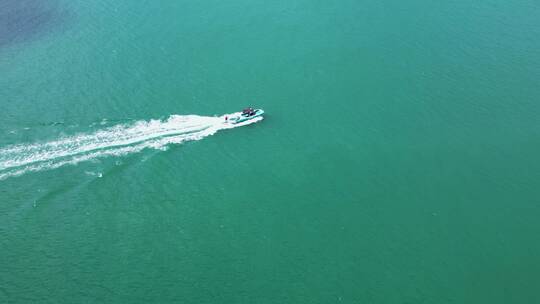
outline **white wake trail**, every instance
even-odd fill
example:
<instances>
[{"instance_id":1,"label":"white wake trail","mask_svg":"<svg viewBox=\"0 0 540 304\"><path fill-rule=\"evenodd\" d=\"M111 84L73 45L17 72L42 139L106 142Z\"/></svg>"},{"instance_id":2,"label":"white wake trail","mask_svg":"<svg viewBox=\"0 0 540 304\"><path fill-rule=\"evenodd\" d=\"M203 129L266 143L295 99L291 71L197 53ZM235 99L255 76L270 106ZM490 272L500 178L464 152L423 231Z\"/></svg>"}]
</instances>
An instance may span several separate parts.
<instances>
[{"instance_id":1,"label":"white wake trail","mask_svg":"<svg viewBox=\"0 0 540 304\"><path fill-rule=\"evenodd\" d=\"M130 124L122 124L92 133L74 135L47 142L28 144L21 144L0 148L0 180L30 172L54 169L66 165L72 165L84 161L110 156L120 156L139 152L148 148L163 149L170 144L179 144L186 141L198 140L214 134L220 130L234 128L258 122L262 117L257 118L236 124L225 123L225 116L239 115L238 112L217 117L212 117L192 115L173 115L165 120L140 121Z\"/></svg>"}]
</instances>

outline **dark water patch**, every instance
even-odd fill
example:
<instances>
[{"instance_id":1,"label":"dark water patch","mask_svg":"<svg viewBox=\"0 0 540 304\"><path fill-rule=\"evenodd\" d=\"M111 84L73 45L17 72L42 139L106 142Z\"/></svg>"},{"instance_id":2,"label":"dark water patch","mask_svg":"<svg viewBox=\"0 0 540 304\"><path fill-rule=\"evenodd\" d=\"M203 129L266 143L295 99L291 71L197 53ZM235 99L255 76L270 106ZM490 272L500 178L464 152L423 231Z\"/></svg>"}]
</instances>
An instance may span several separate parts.
<instances>
[{"instance_id":1,"label":"dark water patch","mask_svg":"<svg viewBox=\"0 0 540 304\"><path fill-rule=\"evenodd\" d=\"M0 0L0 47L37 38L46 33L54 29L60 28L60 25L64 23L69 15L68 11L59 4L59 1L53 0Z\"/></svg>"}]
</instances>

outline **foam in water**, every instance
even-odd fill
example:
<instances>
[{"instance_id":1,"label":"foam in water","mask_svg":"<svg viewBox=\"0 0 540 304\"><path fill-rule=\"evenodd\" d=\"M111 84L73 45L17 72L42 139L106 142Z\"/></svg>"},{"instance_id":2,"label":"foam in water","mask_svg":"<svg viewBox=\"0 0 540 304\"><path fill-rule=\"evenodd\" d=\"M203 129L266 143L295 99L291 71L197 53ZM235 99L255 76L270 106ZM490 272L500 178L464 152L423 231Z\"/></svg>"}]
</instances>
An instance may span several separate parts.
<instances>
[{"instance_id":1,"label":"foam in water","mask_svg":"<svg viewBox=\"0 0 540 304\"><path fill-rule=\"evenodd\" d=\"M212 117L192 115L173 115L165 120L159 120L141 121L130 124L122 124L92 133L70 136L47 142L28 144L21 144L0 148L0 180L30 172L54 169L66 165L72 165L81 162L109 156L120 156L139 152L146 148L164 149L171 144L179 144L186 141L198 140L214 134L220 130L233 128L257 122L264 118L260 117L237 124L230 124L225 122L225 116L239 115L238 112L217 117Z\"/></svg>"}]
</instances>

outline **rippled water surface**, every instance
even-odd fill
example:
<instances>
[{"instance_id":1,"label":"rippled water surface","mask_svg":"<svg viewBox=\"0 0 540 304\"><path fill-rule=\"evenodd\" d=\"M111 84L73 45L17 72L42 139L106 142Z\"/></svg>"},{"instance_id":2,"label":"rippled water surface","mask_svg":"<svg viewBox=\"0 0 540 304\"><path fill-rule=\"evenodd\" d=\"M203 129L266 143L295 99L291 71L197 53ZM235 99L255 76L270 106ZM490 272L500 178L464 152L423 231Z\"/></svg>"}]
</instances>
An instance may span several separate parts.
<instances>
[{"instance_id":1,"label":"rippled water surface","mask_svg":"<svg viewBox=\"0 0 540 304\"><path fill-rule=\"evenodd\" d=\"M540 152L540 5L534 1L433 2L357 1L130 1L0 0L0 303L540 303L536 288L539 282ZM265 109L265 119L234 128L223 118L247 106Z\"/></svg>"}]
</instances>

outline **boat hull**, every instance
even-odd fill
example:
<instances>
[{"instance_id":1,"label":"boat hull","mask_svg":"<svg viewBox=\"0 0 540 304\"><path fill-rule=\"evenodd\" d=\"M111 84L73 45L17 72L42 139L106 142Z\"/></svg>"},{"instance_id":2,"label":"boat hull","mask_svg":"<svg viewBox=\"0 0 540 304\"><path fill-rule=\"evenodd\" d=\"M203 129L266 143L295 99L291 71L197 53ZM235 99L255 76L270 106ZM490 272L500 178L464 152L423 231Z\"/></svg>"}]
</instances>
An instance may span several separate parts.
<instances>
[{"instance_id":1,"label":"boat hull","mask_svg":"<svg viewBox=\"0 0 540 304\"><path fill-rule=\"evenodd\" d=\"M258 110L255 110L255 114L251 116L249 116L241 115L236 118L232 118L230 122L234 124L239 123L254 119L255 118L263 115L264 114L264 110L260 109L256 109Z\"/></svg>"}]
</instances>

